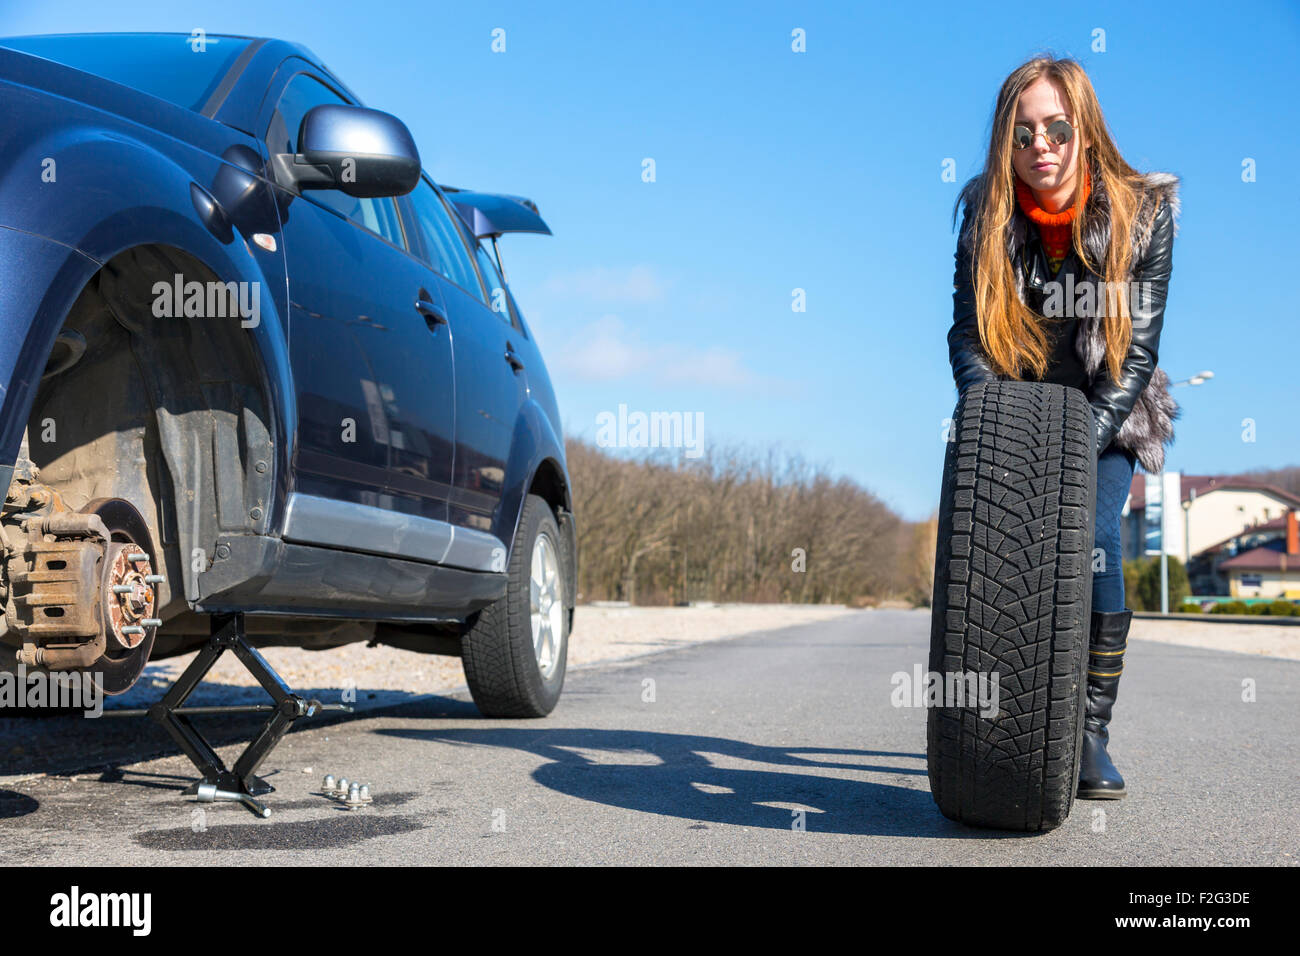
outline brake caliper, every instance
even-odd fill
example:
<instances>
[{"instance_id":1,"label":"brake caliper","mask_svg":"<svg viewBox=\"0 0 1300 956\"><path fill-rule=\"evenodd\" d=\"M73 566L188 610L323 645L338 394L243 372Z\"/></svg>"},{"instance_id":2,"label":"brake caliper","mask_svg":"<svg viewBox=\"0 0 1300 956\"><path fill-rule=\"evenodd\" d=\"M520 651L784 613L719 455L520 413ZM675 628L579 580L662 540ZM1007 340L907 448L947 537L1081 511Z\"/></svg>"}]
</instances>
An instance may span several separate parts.
<instances>
[{"instance_id":1,"label":"brake caliper","mask_svg":"<svg viewBox=\"0 0 1300 956\"><path fill-rule=\"evenodd\" d=\"M104 622L100 599L104 562L110 536L98 515L63 511L29 517L22 522L23 541L15 543L10 529L11 549L6 566L10 591L5 614L8 629L23 639L17 660L27 665L57 669L86 668L102 654L106 646Z\"/></svg>"}]
</instances>

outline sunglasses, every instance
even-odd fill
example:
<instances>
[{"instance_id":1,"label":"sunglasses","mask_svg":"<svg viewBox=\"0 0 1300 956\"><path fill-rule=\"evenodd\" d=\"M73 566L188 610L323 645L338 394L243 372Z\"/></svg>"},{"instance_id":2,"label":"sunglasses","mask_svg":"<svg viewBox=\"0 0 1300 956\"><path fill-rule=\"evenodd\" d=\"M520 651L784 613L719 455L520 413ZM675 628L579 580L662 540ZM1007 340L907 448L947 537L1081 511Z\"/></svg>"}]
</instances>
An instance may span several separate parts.
<instances>
[{"instance_id":1,"label":"sunglasses","mask_svg":"<svg viewBox=\"0 0 1300 956\"><path fill-rule=\"evenodd\" d=\"M1070 123L1062 119L1058 119L1047 126L1046 130L1042 132L1049 146L1061 146L1069 142L1073 137L1074 131ZM1024 149L1032 145L1039 134L1025 126L1018 125L1013 128L1012 144L1014 149L1019 150Z\"/></svg>"}]
</instances>

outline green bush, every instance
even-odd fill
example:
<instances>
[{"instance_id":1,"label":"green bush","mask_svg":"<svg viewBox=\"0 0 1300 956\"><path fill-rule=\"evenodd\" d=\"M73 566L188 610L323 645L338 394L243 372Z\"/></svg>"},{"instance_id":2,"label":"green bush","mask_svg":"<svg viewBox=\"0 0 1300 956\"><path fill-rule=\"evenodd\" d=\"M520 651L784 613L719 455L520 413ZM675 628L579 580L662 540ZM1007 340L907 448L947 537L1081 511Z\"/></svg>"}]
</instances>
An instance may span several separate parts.
<instances>
[{"instance_id":1,"label":"green bush","mask_svg":"<svg viewBox=\"0 0 1300 956\"><path fill-rule=\"evenodd\" d=\"M1244 602L1237 600L1217 603L1211 610L1211 613L1218 614L1238 615L1247 613L1247 606Z\"/></svg>"},{"instance_id":2,"label":"green bush","mask_svg":"<svg viewBox=\"0 0 1300 956\"><path fill-rule=\"evenodd\" d=\"M1290 601L1280 600L1275 600L1264 606L1266 609L1265 613L1271 616L1276 616L1283 617L1292 616L1295 612L1295 607Z\"/></svg>"},{"instance_id":3,"label":"green bush","mask_svg":"<svg viewBox=\"0 0 1300 956\"><path fill-rule=\"evenodd\" d=\"M1141 611L1159 611L1161 607L1160 558L1156 557L1134 559L1124 562L1126 601L1130 608ZM1170 611L1179 611L1185 597L1190 596L1190 585L1185 568L1179 559L1170 555L1167 559L1168 567L1168 598Z\"/></svg>"},{"instance_id":4,"label":"green bush","mask_svg":"<svg viewBox=\"0 0 1300 956\"><path fill-rule=\"evenodd\" d=\"M1247 610L1248 614L1261 616L1269 614L1269 607L1267 604L1259 603L1256 603L1248 605Z\"/></svg>"},{"instance_id":5,"label":"green bush","mask_svg":"<svg viewBox=\"0 0 1300 956\"><path fill-rule=\"evenodd\" d=\"M1177 609L1179 613L1192 614L1198 614L1203 613L1203 609L1200 603L1196 602L1185 602Z\"/></svg>"},{"instance_id":6,"label":"green bush","mask_svg":"<svg viewBox=\"0 0 1300 956\"><path fill-rule=\"evenodd\" d=\"M1143 602L1139 587L1139 581L1146 566L1150 561L1144 557L1123 561L1123 568L1126 602L1127 606L1133 610L1142 611L1150 610Z\"/></svg>"}]
</instances>

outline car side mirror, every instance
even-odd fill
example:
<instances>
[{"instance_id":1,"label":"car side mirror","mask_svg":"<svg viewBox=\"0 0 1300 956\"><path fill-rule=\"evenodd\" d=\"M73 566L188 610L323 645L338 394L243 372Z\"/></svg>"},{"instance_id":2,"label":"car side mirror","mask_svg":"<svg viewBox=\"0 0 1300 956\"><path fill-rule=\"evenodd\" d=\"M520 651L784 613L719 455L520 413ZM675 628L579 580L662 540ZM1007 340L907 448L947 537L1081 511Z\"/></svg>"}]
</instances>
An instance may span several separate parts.
<instances>
[{"instance_id":1,"label":"car side mirror","mask_svg":"<svg viewBox=\"0 0 1300 956\"><path fill-rule=\"evenodd\" d=\"M344 104L325 104L310 109L302 120L298 134L299 154L276 154L274 161L277 177L284 184L299 189L337 189L356 198L375 198L406 195L414 189L420 178L421 166L417 149L407 127L396 117L380 111Z\"/></svg>"}]
</instances>

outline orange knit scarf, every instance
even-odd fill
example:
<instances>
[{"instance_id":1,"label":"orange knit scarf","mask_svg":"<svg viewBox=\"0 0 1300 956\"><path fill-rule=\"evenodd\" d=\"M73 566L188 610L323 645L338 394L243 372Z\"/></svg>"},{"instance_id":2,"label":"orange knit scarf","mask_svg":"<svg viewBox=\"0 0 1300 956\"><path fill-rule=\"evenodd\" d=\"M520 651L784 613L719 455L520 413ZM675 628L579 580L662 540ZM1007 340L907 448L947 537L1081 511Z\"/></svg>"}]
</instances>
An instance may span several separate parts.
<instances>
[{"instance_id":1,"label":"orange knit scarf","mask_svg":"<svg viewBox=\"0 0 1300 956\"><path fill-rule=\"evenodd\" d=\"M1091 186L1091 175L1085 168L1085 181L1082 195L1076 204L1068 209L1057 213L1049 213L1039 206L1029 186L1017 176L1014 180L1018 203L1021 209L1038 227L1053 274L1058 271L1072 244L1072 221L1089 198Z\"/></svg>"}]
</instances>

